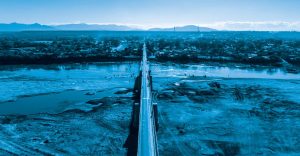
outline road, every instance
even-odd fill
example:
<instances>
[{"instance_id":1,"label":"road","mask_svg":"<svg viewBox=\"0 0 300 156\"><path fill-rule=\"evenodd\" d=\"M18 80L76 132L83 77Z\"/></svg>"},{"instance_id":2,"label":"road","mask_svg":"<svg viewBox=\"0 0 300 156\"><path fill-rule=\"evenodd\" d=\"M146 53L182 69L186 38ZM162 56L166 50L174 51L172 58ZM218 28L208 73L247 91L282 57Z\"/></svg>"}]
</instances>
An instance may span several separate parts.
<instances>
[{"instance_id":1,"label":"road","mask_svg":"<svg viewBox=\"0 0 300 156\"><path fill-rule=\"evenodd\" d=\"M141 96L140 106L139 123L138 147L138 156L154 156L158 155L157 151L156 138L156 131L153 112L151 92L150 83L149 66L147 60L147 51L146 46L144 43L143 52L143 56L141 66L142 71Z\"/></svg>"}]
</instances>

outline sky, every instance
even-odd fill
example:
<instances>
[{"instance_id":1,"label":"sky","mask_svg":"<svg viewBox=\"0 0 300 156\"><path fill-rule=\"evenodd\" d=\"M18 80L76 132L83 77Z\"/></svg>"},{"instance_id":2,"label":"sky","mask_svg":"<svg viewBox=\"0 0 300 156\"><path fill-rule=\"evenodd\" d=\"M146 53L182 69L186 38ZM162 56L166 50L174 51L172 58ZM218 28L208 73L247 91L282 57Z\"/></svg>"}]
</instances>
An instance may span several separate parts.
<instances>
[{"instance_id":1,"label":"sky","mask_svg":"<svg viewBox=\"0 0 300 156\"><path fill-rule=\"evenodd\" d=\"M256 30L300 30L300 0L0 0L0 23L10 23L14 22L23 23L37 23L53 25L71 23L79 23L120 24L143 28L181 26L190 24L209 27L218 29L233 30L245 30L249 29Z\"/></svg>"}]
</instances>

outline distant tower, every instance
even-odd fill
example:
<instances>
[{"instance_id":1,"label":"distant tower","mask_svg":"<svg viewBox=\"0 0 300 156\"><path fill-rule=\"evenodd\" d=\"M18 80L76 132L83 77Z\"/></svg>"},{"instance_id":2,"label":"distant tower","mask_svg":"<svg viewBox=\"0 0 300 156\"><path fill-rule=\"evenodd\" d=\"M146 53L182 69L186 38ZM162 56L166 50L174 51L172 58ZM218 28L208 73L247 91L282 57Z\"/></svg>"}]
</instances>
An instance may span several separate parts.
<instances>
[{"instance_id":1,"label":"distant tower","mask_svg":"<svg viewBox=\"0 0 300 156\"><path fill-rule=\"evenodd\" d=\"M197 29L197 31L200 32L200 28L198 24Z\"/></svg>"},{"instance_id":2,"label":"distant tower","mask_svg":"<svg viewBox=\"0 0 300 156\"><path fill-rule=\"evenodd\" d=\"M174 25L174 33L176 31L176 27Z\"/></svg>"}]
</instances>

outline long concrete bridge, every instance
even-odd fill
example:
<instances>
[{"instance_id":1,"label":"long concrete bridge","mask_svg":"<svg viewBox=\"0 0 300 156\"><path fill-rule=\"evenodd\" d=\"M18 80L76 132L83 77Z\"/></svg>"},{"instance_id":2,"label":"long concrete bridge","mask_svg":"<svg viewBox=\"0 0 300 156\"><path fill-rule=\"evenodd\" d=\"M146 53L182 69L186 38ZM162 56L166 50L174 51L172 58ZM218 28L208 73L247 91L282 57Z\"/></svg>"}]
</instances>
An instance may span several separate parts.
<instances>
[{"instance_id":1,"label":"long concrete bridge","mask_svg":"<svg viewBox=\"0 0 300 156\"><path fill-rule=\"evenodd\" d=\"M136 154L139 156L158 156L157 142L157 138L156 133L158 126L157 108L157 104L153 102L152 97L152 78L151 73L147 59L147 51L146 44L144 44L143 49L143 54L141 63L139 76L136 79L134 90L137 98L135 103L133 107L132 122L132 126L134 130L137 134L136 135L137 139Z\"/></svg>"}]
</instances>

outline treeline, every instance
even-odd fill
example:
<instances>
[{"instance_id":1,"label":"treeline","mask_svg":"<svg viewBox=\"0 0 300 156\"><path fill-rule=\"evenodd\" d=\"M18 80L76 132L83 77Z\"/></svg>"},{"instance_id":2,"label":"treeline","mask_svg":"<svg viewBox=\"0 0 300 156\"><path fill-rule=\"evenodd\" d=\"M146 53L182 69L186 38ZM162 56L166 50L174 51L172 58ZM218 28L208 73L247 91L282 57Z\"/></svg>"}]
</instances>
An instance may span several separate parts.
<instances>
[{"instance_id":1,"label":"treeline","mask_svg":"<svg viewBox=\"0 0 300 156\"><path fill-rule=\"evenodd\" d=\"M183 33L168 35L150 35L146 37L147 48L152 59L159 61L190 62L217 61L215 62L235 62L251 64L259 64L277 66L281 66L286 63L296 65L300 65L300 39L293 39L257 37L253 37L249 31L248 35L242 35L238 33L229 33L223 33L232 36L230 37L214 36L214 34L206 33L202 34L196 33ZM117 36L103 36L99 37L83 36L82 37L79 32L78 36L68 37L57 37L46 40L37 40L33 38L11 37L0 37L0 64L45 64L54 63L77 62L112 61L116 61L137 60L141 57L144 38L140 36L133 35Z\"/></svg>"}]
</instances>

